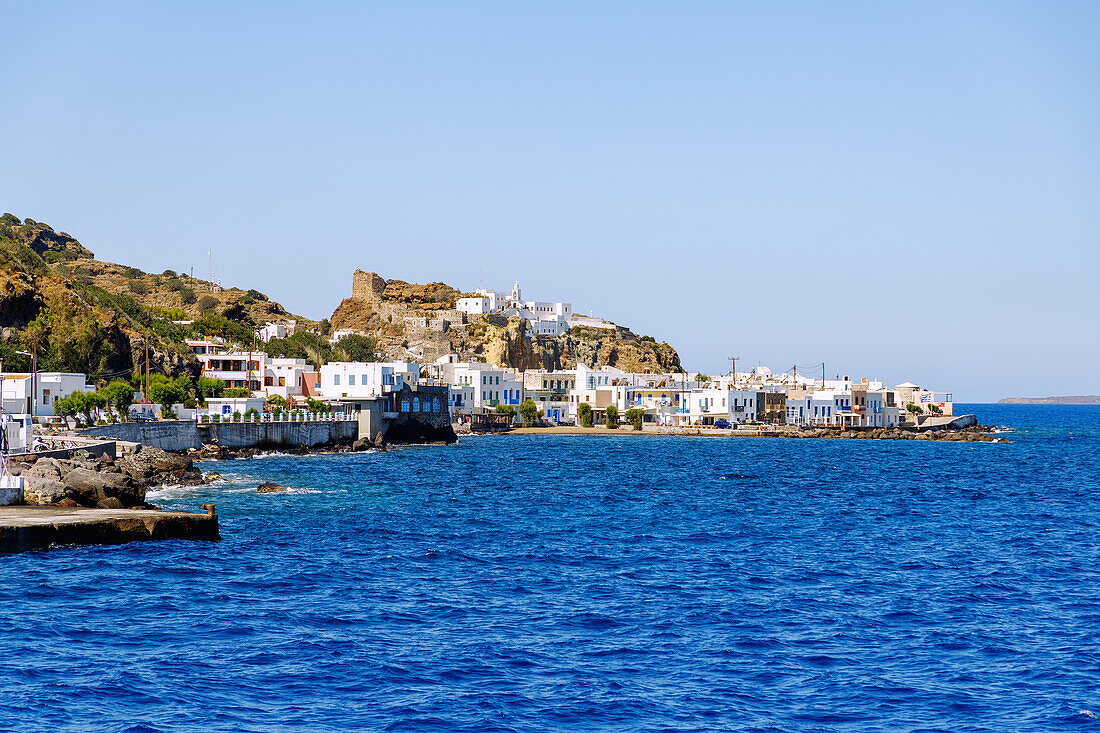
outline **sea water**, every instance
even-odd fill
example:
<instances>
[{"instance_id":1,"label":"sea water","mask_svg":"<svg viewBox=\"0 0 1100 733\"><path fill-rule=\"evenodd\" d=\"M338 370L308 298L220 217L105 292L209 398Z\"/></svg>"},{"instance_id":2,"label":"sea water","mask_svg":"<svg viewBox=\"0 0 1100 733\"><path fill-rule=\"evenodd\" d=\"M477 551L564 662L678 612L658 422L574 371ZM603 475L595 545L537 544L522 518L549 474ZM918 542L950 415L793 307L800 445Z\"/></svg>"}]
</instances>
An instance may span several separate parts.
<instances>
[{"instance_id":1,"label":"sea water","mask_svg":"<svg viewBox=\"0 0 1100 733\"><path fill-rule=\"evenodd\" d=\"M1100 407L969 406L982 422L1005 426L1004 443L573 436L464 437L457 445L309 457L278 455L203 464L226 478L214 485L156 490L150 500L166 508L193 510L216 503L224 539L219 543L174 541L63 549L0 557L0 728L15 730L202 731L505 731L554 730L681 731L1039 731L1100 728ZM262 480L290 485L286 493L256 494Z\"/></svg>"}]
</instances>

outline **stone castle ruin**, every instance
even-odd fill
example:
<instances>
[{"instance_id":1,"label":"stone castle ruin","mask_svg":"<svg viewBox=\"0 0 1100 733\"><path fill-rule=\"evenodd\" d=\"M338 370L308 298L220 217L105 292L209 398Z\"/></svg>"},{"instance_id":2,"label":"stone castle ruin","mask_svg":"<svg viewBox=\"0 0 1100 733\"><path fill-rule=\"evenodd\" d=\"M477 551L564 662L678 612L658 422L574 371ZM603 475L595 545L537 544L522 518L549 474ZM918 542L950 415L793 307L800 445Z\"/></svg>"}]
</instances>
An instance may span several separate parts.
<instances>
[{"instance_id":1,"label":"stone castle ruin","mask_svg":"<svg viewBox=\"0 0 1100 733\"><path fill-rule=\"evenodd\" d=\"M352 299L373 303L380 303L386 286L386 280L374 272L366 272L358 269L353 273L352 282Z\"/></svg>"}]
</instances>

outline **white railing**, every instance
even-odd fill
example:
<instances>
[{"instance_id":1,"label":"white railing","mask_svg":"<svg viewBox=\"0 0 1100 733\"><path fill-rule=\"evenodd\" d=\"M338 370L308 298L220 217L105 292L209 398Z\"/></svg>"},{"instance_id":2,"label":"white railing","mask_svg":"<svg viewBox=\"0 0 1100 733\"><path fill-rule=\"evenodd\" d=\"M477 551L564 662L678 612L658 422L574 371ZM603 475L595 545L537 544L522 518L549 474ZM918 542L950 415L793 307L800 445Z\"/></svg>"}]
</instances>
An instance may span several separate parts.
<instances>
[{"instance_id":1,"label":"white railing","mask_svg":"<svg viewBox=\"0 0 1100 733\"><path fill-rule=\"evenodd\" d=\"M194 417L195 422L201 424L242 423L304 422L332 422L355 421L359 419L359 412L334 412L324 413L301 411L285 411L278 414L267 412L259 414L253 413L246 416L238 413L227 415L201 415L197 413Z\"/></svg>"}]
</instances>

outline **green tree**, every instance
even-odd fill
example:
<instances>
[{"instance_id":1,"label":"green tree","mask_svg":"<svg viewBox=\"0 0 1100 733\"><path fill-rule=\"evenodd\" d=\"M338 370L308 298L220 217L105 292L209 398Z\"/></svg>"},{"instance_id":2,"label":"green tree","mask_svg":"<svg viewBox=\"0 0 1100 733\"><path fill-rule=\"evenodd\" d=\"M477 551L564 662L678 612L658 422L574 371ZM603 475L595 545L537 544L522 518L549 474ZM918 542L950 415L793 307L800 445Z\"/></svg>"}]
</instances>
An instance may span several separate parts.
<instances>
[{"instance_id":1,"label":"green tree","mask_svg":"<svg viewBox=\"0 0 1100 733\"><path fill-rule=\"evenodd\" d=\"M195 292L192 288L184 286L180 288L179 293L180 297L184 304L191 304L196 302L196 296Z\"/></svg>"},{"instance_id":2,"label":"green tree","mask_svg":"<svg viewBox=\"0 0 1100 733\"><path fill-rule=\"evenodd\" d=\"M533 401L529 399L522 403L519 408L519 412L524 422L525 426L529 427L533 425L539 417L540 413L538 405Z\"/></svg>"},{"instance_id":3,"label":"green tree","mask_svg":"<svg viewBox=\"0 0 1100 733\"><path fill-rule=\"evenodd\" d=\"M514 406L510 405L499 404L494 407L494 410L496 413L509 415L514 416L516 411Z\"/></svg>"},{"instance_id":4,"label":"green tree","mask_svg":"<svg viewBox=\"0 0 1100 733\"><path fill-rule=\"evenodd\" d=\"M913 403L908 403L906 406L906 410L911 414L917 415L918 414L923 414L923 410L920 406Z\"/></svg>"},{"instance_id":5,"label":"green tree","mask_svg":"<svg viewBox=\"0 0 1100 733\"><path fill-rule=\"evenodd\" d=\"M173 404L184 402L188 396L188 390L178 381L169 379L162 375L152 375L160 379L151 378L147 398L162 407L162 414L169 414Z\"/></svg>"},{"instance_id":6,"label":"green tree","mask_svg":"<svg viewBox=\"0 0 1100 733\"><path fill-rule=\"evenodd\" d=\"M56 400L53 406L55 412L63 417L72 416L76 419L78 426L83 422L89 425L93 420L93 414L96 409L105 406L106 400L102 395L92 392L75 392L68 396Z\"/></svg>"},{"instance_id":7,"label":"green tree","mask_svg":"<svg viewBox=\"0 0 1100 733\"><path fill-rule=\"evenodd\" d=\"M134 392L133 386L122 380L115 380L108 385L97 391L102 394L105 399L123 419L126 419L130 407L133 402Z\"/></svg>"},{"instance_id":8,"label":"green tree","mask_svg":"<svg viewBox=\"0 0 1100 733\"><path fill-rule=\"evenodd\" d=\"M66 425L68 417L75 415L75 408L71 399L71 395L54 400L53 406L54 414L66 420Z\"/></svg>"},{"instance_id":9,"label":"green tree","mask_svg":"<svg viewBox=\"0 0 1100 733\"><path fill-rule=\"evenodd\" d=\"M252 391L246 388L231 387L233 388L224 388L223 396L227 398L247 398L252 396Z\"/></svg>"},{"instance_id":10,"label":"green tree","mask_svg":"<svg viewBox=\"0 0 1100 733\"><path fill-rule=\"evenodd\" d=\"M194 321L191 326L193 332L206 336L219 336L233 342L243 345L251 345L254 339L254 330L251 325L234 320L222 315L207 313L200 318Z\"/></svg>"},{"instance_id":11,"label":"green tree","mask_svg":"<svg viewBox=\"0 0 1100 733\"><path fill-rule=\"evenodd\" d=\"M594 422L592 408L586 403L580 403L577 408L578 420L583 427L593 427Z\"/></svg>"},{"instance_id":12,"label":"green tree","mask_svg":"<svg viewBox=\"0 0 1100 733\"><path fill-rule=\"evenodd\" d=\"M627 421L633 426L634 430L638 431L642 430L642 425L644 417L644 410L637 408L631 408L626 411L625 416Z\"/></svg>"},{"instance_id":13,"label":"green tree","mask_svg":"<svg viewBox=\"0 0 1100 733\"><path fill-rule=\"evenodd\" d=\"M204 314L218 306L219 302L218 299L210 295L205 295L198 299L197 306L200 312L204 313Z\"/></svg>"},{"instance_id":14,"label":"green tree","mask_svg":"<svg viewBox=\"0 0 1100 733\"><path fill-rule=\"evenodd\" d=\"M311 398L307 398L307 407L308 411L326 413L331 411L331 405L325 402Z\"/></svg>"},{"instance_id":15,"label":"green tree","mask_svg":"<svg viewBox=\"0 0 1100 733\"><path fill-rule=\"evenodd\" d=\"M204 398L219 397L223 395L226 389L225 382L219 379L206 377L200 377L196 382L196 389L199 395Z\"/></svg>"},{"instance_id":16,"label":"green tree","mask_svg":"<svg viewBox=\"0 0 1100 733\"><path fill-rule=\"evenodd\" d=\"M379 357L377 346L373 338L358 334L347 334L336 343L334 348L342 355L344 361L357 362L370 362L377 361Z\"/></svg>"},{"instance_id":17,"label":"green tree","mask_svg":"<svg viewBox=\"0 0 1100 733\"><path fill-rule=\"evenodd\" d=\"M609 428L616 428L618 425L618 409L613 405L608 405L605 409L605 425Z\"/></svg>"},{"instance_id":18,"label":"green tree","mask_svg":"<svg viewBox=\"0 0 1100 733\"><path fill-rule=\"evenodd\" d=\"M934 403L929 405L929 409L932 414L938 415L942 414L942 408L938 407L940 406Z\"/></svg>"},{"instance_id":19,"label":"green tree","mask_svg":"<svg viewBox=\"0 0 1100 733\"><path fill-rule=\"evenodd\" d=\"M252 419L258 419L260 415L259 411L254 408L249 408L244 414L244 418L246 421Z\"/></svg>"},{"instance_id":20,"label":"green tree","mask_svg":"<svg viewBox=\"0 0 1100 733\"><path fill-rule=\"evenodd\" d=\"M267 403L271 408L280 410L285 409L288 405L287 400L283 397L279 395L272 395L267 398Z\"/></svg>"}]
</instances>

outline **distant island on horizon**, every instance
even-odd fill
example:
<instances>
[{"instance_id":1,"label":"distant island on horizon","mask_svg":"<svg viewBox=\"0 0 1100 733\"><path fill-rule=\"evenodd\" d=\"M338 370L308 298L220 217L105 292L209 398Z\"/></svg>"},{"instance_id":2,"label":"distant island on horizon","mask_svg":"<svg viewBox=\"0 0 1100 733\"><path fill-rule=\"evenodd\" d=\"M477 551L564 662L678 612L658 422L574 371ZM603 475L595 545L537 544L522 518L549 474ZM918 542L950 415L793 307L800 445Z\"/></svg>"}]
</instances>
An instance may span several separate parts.
<instances>
[{"instance_id":1,"label":"distant island on horizon","mask_svg":"<svg viewBox=\"0 0 1100 733\"><path fill-rule=\"evenodd\" d=\"M1025 397L1016 397L1004 398L998 401L998 404L1050 404L1073 405L1095 405L1100 404L1100 395L1076 395L1074 396Z\"/></svg>"}]
</instances>

